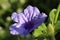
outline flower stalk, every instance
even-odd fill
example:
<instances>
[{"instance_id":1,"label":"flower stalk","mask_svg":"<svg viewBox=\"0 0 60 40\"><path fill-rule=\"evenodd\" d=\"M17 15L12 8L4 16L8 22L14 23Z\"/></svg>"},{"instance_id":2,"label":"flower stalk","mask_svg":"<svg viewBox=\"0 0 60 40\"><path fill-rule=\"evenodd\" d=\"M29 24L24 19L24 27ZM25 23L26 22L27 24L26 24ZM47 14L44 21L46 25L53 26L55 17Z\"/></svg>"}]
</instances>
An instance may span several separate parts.
<instances>
[{"instance_id":1,"label":"flower stalk","mask_svg":"<svg viewBox=\"0 0 60 40\"><path fill-rule=\"evenodd\" d=\"M52 24L49 24L48 27L48 40L55 40L54 28Z\"/></svg>"}]
</instances>

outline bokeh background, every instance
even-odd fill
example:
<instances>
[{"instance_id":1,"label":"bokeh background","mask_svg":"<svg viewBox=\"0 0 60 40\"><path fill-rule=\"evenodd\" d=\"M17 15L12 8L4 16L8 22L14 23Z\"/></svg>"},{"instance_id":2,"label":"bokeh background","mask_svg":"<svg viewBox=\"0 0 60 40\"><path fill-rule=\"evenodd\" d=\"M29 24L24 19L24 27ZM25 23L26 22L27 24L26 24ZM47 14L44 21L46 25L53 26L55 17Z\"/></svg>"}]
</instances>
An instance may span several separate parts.
<instances>
[{"instance_id":1,"label":"bokeh background","mask_svg":"<svg viewBox=\"0 0 60 40\"><path fill-rule=\"evenodd\" d=\"M40 10L40 12L43 12L46 13L48 15L47 19L45 21L46 26L48 25L49 22L49 14L52 9L56 8L56 10L60 2L60 0L0 0L0 40L18 40L18 37L17 36L12 35L9 33L9 26L14 23L14 22L11 20L11 14L12 14L12 12L17 12L18 13L18 12L22 12L28 5L36 6ZM34 36L31 36L31 35L28 37L28 39L24 37L21 37L21 40L34 40L35 39L35 40L41 40L39 38L38 39L36 39L38 37L34 38ZM55 38L56 38L56 40L59 40L60 39L60 30L56 33ZM60 14L59 14L59 17L60 17ZM60 20L60 18L57 19ZM60 25L60 24L59 24ZM60 27L59 28L60 28ZM32 34L32 33L31 33ZM34 38L34 39L33 38ZM45 39L46 40L46 39Z\"/></svg>"}]
</instances>

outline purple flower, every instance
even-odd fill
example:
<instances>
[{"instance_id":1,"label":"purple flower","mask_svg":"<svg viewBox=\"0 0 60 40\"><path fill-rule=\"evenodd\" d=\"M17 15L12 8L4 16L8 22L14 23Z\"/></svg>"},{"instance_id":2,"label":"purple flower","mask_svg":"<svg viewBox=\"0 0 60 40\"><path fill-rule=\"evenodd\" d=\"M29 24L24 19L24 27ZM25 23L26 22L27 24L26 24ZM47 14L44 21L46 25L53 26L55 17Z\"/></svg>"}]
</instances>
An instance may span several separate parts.
<instances>
[{"instance_id":1,"label":"purple flower","mask_svg":"<svg viewBox=\"0 0 60 40\"><path fill-rule=\"evenodd\" d=\"M10 31L11 34L16 35L21 35L25 36L37 27L43 23L47 16L45 13L40 13L38 9L39 8L33 7L29 5L24 11L25 12L18 13L18 14L15 12L13 13L11 17L13 21L17 22L15 23L9 27Z\"/></svg>"}]
</instances>

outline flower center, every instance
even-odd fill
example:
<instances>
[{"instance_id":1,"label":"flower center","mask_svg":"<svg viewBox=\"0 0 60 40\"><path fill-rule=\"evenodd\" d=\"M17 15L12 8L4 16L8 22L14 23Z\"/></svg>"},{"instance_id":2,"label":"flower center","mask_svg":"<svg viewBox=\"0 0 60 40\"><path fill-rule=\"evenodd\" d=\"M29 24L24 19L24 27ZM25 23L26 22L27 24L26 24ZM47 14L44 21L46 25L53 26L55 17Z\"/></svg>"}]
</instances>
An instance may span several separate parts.
<instances>
[{"instance_id":1,"label":"flower center","mask_svg":"<svg viewBox=\"0 0 60 40\"><path fill-rule=\"evenodd\" d=\"M25 29L29 31L30 30L34 27L34 23L32 22L27 22L24 27L25 27Z\"/></svg>"}]
</instances>

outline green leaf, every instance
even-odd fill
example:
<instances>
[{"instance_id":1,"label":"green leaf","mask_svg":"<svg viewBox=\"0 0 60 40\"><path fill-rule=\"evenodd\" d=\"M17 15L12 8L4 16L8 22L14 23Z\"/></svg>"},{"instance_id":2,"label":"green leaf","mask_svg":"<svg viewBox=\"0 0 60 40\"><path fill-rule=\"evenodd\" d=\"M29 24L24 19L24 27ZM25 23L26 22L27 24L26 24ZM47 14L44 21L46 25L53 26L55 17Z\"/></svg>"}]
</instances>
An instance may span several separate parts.
<instances>
[{"instance_id":1,"label":"green leaf","mask_svg":"<svg viewBox=\"0 0 60 40\"><path fill-rule=\"evenodd\" d=\"M57 9L55 19L55 23L56 23L59 15L60 9L60 4L59 4Z\"/></svg>"},{"instance_id":2,"label":"green leaf","mask_svg":"<svg viewBox=\"0 0 60 40\"><path fill-rule=\"evenodd\" d=\"M60 20L56 22L55 27L55 31L58 32L59 31L60 33Z\"/></svg>"},{"instance_id":3,"label":"green leaf","mask_svg":"<svg viewBox=\"0 0 60 40\"><path fill-rule=\"evenodd\" d=\"M54 10L51 10L49 14L50 20L53 24L54 23L55 15L56 9L52 9Z\"/></svg>"},{"instance_id":4,"label":"green leaf","mask_svg":"<svg viewBox=\"0 0 60 40\"><path fill-rule=\"evenodd\" d=\"M46 35L47 31L45 30L47 29L45 24L44 23L36 29L34 30L33 35L33 36L37 37L42 35Z\"/></svg>"}]
</instances>

